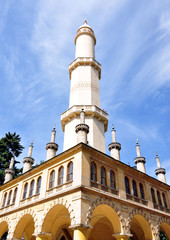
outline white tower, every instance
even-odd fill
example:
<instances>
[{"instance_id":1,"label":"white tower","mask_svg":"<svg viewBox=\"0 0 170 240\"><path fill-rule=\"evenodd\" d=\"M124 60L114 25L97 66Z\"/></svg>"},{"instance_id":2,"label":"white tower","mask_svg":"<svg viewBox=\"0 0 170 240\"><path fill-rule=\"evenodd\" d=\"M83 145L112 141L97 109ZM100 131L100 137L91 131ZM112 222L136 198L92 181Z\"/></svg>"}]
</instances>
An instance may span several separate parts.
<instances>
[{"instance_id":1,"label":"white tower","mask_svg":"<svg viewBox=\"0 0 170 240\"><path fill-rule=\"evenodd\" d=\"M28 156L24 158L23 163L24 164L23 167L23 173L24 173L28 171L32 168L32 166L34 163L34 159L32 157L33 146L33 142L32 142L29 147L28 154Z\"/></svg>"},{"instance_id":2,"label":"white tower","mask_svg":"<svg viewBox=\"0 0 170 240\"><path fill-rule=\"evenodd\" d=\"M138 143L138 138L136 141L136 150L137 156L134 160L134 161L137 166L137 170L142 171L140 172L146 173L145 166L145 162L146 162L145 158L141 156L140 147L140 145Z\"/></svg>"},{"instance_id":3,"label":"white tower","mask_svg":"<svg viewBox=\"0 0 170 240\"><path fill-rule=\"evenodd\" d=\"M158 180L162 182L166 183L166 179L165 176L166 172L164 168L161 168L160 161L160 160L157 153L156 152L156 157L157 167L159 167L155 170L155 174L158 176Z\"/></svg>"},{"instance_id":4,"label":"white tower","mask_svg":"<svg viewBox=\"0 0 170 240\"><path fill-rule=\"evenodd\" d=\"M58 146L55 142L55 138L56 134L55 125L52 131L51 138L51 142L47 143L46 146L47 153L46 160L48 160L54 157L55 155L56 157L56 153L58 149Z\"/></svg>"},{"instance_id":5,"label":"white tower","mask_svg":"<svg viewBox=\"0 0 170 240\"><path fill-rule=\"evenodd\" d=\"M61 120L62 128L64 132L64 150L68 149L77 144L77 137L75 132L75 128L80 122L80 113L83 107L86 117L86 123L90 129L88 136L88 143L93 147L105 153L105 132L107 131L108 119L108 114L100 108L99 80L101 77L101 66L95 59L95 49L96 39L93 31L91 27L85 21L83 25L78 29L75 39L76 50L75 59L69 66L69 74L71 81L70 96L69 109L61 115Z\"/></svg>"},{"instance_id":6,"label":"white tower","mask_svg":"<svg viewBox=\"0 0 170 240\"><path fill-rule=\"evenodd\" d=\"M89 132L89 126L85 124L85 113L83 109L82 110L80 114L80 124L76 125L75 131L77 134L77 143L83 142L83 143L87 144L87 135Z\"/></svg>"},{"instance_id":7,"label":"white tower","mask_svg":"<svg viewBox=\"0 0 170 240\"><path fill-rule=\"evenodd\" d=\"M5 183L13 179L14 173L15 173L14 168L14 163L15 159L14 154L11 159L10 165L8 169L5 170L5 179L4 183Z\"/></svg>"},{"instance_id":8,"label":"white tower","mask_svg":"<svg viewBox=\"0 0 170 240\"><path fill-rule=\"evenodd\" d=\"M120 156L121 144L117 142L116 141L116 132L113 126L112 128L112 143L110 143L108 147L109 149L110 152L111 150L111 155L114 159L119 160L120 160Z\"/></svg>"}]
</instances>

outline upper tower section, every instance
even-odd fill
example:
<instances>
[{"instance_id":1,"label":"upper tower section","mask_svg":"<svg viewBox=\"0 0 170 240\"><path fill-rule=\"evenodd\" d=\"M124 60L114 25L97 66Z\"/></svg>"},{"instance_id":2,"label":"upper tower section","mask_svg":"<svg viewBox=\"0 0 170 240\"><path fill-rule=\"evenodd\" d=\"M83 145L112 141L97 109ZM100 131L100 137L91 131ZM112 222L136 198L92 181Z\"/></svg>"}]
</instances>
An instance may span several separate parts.
<instances>
[{"instance_id":1,"label":"upper tower section","mask_svg":"<svg viewBox=\"0 0 170 240\"><path fill-rule=\"evenodd\" d=\"M82 57L90 57L95 58L95 51L94 47L96 43L96 39L94 33L94 32L90 26L88 24L87 26L87 21L85 20L83 25L78 28L77 33L75 39L76 51L75 58Z\"/></svg>"},{"instance_id":2,"label":"upper tower section","mask_svg":"<svg viewBox=\"0 0 170 240\"><path fill-rule=\"evenodd\" d=\"M101 77L101 66L95 59L95 48L96 40L93 29L88 25L86 20L84 23L78 30L75 37L75 43L76 47L75 54L75 59L69 66L69 74L71 82L70 96L70 100L69 107L76 105L94 105L100 107L99 83Z\"/></svg>"}]
</instances>

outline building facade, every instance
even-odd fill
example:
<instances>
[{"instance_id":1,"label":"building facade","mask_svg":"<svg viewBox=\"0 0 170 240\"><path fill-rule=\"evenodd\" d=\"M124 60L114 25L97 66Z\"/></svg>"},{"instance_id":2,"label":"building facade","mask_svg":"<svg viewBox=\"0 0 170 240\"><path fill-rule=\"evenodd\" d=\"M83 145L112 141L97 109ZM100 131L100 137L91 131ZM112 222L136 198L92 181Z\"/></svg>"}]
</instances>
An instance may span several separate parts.
<instances>
[{"instance_id":1,"label":"building facade","mask_svg":"<svg viewBox=\"0 0 170 240\"><path fill-rule=\"evenodd\" d=\"M161 230L170 240L170 187L166 184L165 171L160 165L159 157L156 155L158 180L147 175L145 171L145 158L141 156L138 141L136 145L137 156L135 160L137 169L131 167L120 161L121 144L116 141L116 131L112 129L112 143L108 145L112 156L105 154L105 139L104 135L107 130L108 114L100 108L99 82L101 74L101 66L95 59L95 49L96 39L93 31L86 21L78 30L75 38L76 50L76 57L69 67L69 71L71 82L69 109L61 115L61 122L64 133L64 150L61 154L57 155L58 146L55 142L55 127L52 132L51 141L46 145L47 153L47 161L35 168L31 168L34 162L32 156L33 144L30 145L28 155L23 161L24 166L22 175L12 180L14 157L12 158L10 166L6 171L5 183L0 188L0 239L6 232L8 240L14 239L59 240L126 240L130 239L137 240L158 240Z\"/></svg>"}]
</instances>

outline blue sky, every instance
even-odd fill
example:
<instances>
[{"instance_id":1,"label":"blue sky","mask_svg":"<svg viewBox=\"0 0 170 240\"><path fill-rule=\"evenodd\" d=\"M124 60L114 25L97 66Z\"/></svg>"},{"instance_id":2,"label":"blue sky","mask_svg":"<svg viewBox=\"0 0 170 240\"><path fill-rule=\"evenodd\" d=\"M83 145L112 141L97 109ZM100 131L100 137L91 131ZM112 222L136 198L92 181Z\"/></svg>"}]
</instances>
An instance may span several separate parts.
<instances>
[{"instance_id":1,"label":"blue sky","mask_svg":"<svg viewBox=\"0 0 170 240\"><path fill-rule=\"evenodd\" d=\"M62 152L64 137L60 122L60 114L68 109L70 81L68 71L68 65L74 60L75 52L74 37L79 26L87 19L88 23L93 29L97 38L96 51L96 60L102 64L102 77L100 81L101 108L106 110L109 115L109 124L106 136L106 149L111 140L111 127L114 123L117 133L117 141L122 144L121 159L124 163L133 166L136 155L135 144L137 137L141 148L141 153L146 159L146 170L148 174L154 177L156 168L155 151L157 151L162 165L167 171L166 178L170 184L170 2L166 0L113 0L107 1L95 0L77 1L39 0L33 1L17 0L17 5L15 0L0 0L0 6L0 137L4 136L6 132L17 132L22 138L22 143L25 148L22 155L18 159L22 164L23 159L27 154L29 145L33 138L34 144L33 156L37 164L46 158L45 144L50 141L52 128L56 123L57 133L56 140L59 145L58 153Z\"/></svg>"}]
</instances>

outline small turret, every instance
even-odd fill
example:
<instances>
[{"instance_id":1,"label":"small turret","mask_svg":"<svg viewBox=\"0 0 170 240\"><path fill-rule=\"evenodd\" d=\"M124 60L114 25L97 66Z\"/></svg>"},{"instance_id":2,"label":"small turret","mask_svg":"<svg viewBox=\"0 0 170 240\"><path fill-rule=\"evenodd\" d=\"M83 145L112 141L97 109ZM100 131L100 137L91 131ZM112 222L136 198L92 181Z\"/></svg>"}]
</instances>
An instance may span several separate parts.
<instances>
[{"instance_id":1,"label":"small turret","mask_svg":"<svg viewBox=\"0 0 170 240\"><path fill-rule=\"evenodd\" d=\"M87 144L87 135L89 132L89 126L85 124L85 113L83 108L82 111L80 113L80 124L76 125L75 130L75 131L77 134L77 143L83 142L83 143Z\"/></svg>"},{"instance_id":2,"label":"small turret","mask_svg":"<svg viewBox=\"0 0 170 240\"><path fill-rule=\"evenodd\" d=\"M109 151L111 151L111 156L115 159L120 161L120 156L121 144L117 142L116 141L116 132L113 126L112 127L112 143L110 143L108 147Z\"/></svg>"},{"instance_id":3,"label":"small turret","mask_svg":"<svg viewBox=\"0 0 170 240\"><path fill-rule=\"evenodd\" d=\"M158 180L162 182L166 183L166 179L165 176L166 172L164 168L161 168L159 156L158 158L158 155L156 151L156 157L157 167L159 167L155 170L155 174L158 176Z\"/></svg>"},{"instance_id":4,"label":"small turret","mask_svg":"<svg viewBox=\"0 0 170 240\"><path fill-rule=\"evenodd\" d=\"M51 142L47 143L46 146L47 153L46 160L48 160L56 156L56 153L58 149L58 144L55 143L55 138L56 134L55 125L52 131L51 138Z\"/></svg>"},{"instance_id":5,"label":"small turret","mask_svg":"<svg viewBox=\"0 0 170 240\"><path fill-rule=\"evenodd\" d=\"M32 168L32 166L34 163L34 159L32 157L33 145L33 141L32 141L29 147L28 154L28 156L24 158L23 163L24 164L23 169L23 173L27 172L28 171Z\"/></svg>"},{"instance_id":6,"label":"small turret","mask_svg":"<svg viewBox=\"0 0 170 240\"><path fill-rule=\"evenodd\" d=\"M14 173L15 173L14 168L15 155L13 153L13 156L12 156L9 168L5 170L5 179L4 183L5 183L13 179Z\"/></svg>"},{"instance_id":7,"label":"small turret","mask_svg":"<svg viewBox=\"0 0 170 240\"><path fill-rule=\"evenodd\" d=\"M136 150L137 156L134 160L134 161L137 166L137 170L142 171L140 172L146 173L145 166L145 162L146 162L145 158L141 156L140 147L140 145L138 143L138 138L136 141Z\"/></svg>"}]
</instances>

